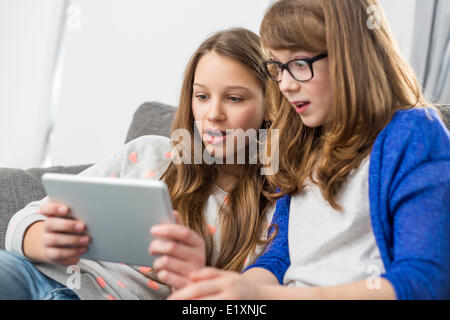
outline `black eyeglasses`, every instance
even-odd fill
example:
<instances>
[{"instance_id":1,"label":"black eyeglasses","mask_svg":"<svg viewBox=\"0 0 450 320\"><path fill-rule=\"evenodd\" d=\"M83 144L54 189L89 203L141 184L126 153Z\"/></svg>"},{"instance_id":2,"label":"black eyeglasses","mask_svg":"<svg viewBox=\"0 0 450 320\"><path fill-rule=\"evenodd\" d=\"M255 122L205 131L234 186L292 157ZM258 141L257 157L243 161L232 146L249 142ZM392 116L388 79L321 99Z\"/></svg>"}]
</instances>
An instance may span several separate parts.
<instances>
[{"instance_id":1,"label":"black eyeglasses","mask_svg":"<svg viewBox=\"0 0 450 320\"><path fill-rule=\"evenodd\" d=\"M311 80L314 76L312 64L317 61L327 57L328 53L324 53L311 58L294 59L284 64L278 61L268 60L263 62L263 63L268 74L273 81L280 82L282 79L283 71L286 69L292 77L296 80L301 82L305 82Z\"/></svg>"}]
</instances>

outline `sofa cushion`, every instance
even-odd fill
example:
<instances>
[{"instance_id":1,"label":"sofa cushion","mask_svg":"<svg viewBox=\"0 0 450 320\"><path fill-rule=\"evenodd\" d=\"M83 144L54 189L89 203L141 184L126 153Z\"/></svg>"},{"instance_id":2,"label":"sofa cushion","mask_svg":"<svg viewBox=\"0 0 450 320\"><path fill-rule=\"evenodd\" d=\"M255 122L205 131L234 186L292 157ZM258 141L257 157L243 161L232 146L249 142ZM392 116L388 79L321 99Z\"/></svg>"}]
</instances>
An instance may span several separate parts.
<instances>
[{"instance_id":1,"label":"sofa cushion","mask_svg":"<svg viewBox=\"0 0 450 320\"><path fill-rule=\"evenodd\" d=\"M78 166L61 166L46 168L35 168L24 170L9 168L0 168L0 249L4 249L4 244L7 226L13 214L18 211L31 202L42 199L46 195L40 179L45 172L72 174L77 174L89 167L91 165L80 165ZM124 142L128 142L140 136L152 134L157 135L169 136L170 129L176 109L170 106L155 102L143 103L136 111Z\"/></svg>"},{"instance_id":2,"label":"sofa cushion","mask_svg":"<svg viewBox=\"0 0 450 320\"><path fill-rule=\"evenodd\" d=\"M446 125L449 130L450 130L450 105L438 105L437 107L439 111L440 111L443 116L443 121Z\"/></svg>"}]
</instances>

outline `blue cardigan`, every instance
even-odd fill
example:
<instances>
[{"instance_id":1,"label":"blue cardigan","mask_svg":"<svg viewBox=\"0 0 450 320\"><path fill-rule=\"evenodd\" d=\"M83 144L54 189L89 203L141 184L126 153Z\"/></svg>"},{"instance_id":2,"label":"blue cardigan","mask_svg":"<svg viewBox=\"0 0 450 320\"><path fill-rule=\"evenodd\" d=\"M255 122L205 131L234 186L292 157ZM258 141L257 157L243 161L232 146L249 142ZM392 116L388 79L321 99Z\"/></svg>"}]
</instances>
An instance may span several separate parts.
<instances>
[{"instance_id":1,"label":"blue cardigan","mask_svg":"<svg viewBox=\"0 0 450 320\"><path fill-rule=\"evenodd\" d=\"M450 134L434 110L413 109L396 112L392 120L378 136L374 144L370 158L369 177L369 193L371 221L374 234L386 271L382 276L393 285L398 299L450 299ZM272 222L278 226L278 231L273 241L255 263L247 268L260 267L271 271L282 284L285 273L290 264L288 241L288 235L290 196L286 195L277 201L276 208Z\"/></svg>"}]
</instances>

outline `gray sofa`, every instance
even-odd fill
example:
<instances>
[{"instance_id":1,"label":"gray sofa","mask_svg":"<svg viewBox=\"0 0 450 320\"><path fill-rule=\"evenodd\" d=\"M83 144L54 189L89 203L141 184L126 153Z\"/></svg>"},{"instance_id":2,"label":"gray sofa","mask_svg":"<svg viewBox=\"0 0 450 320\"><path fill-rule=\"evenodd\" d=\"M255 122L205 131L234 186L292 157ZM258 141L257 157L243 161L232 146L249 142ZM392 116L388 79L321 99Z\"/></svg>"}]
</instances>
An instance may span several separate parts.
<instances>
[{"instance_id":1,"label":"gray sofa","mask_svg":"<svg viewBox=\"0 0 450 320\"><path fill-rule=\"evenodd\" d=\"M40 181L41 176L46 172L78 174L90 165L81 165L79 166L40 168L36 168L27 170L23 170L8 168L0 168L0 249L4 249L4 239L8 223L13 214L24 207L28 203L45 197L45 192ZM140 136L152 134L156 135L169 136L170 129L174 114L176 109L170 106L154 102L150 102L140 106L135 113L125 141L126 142L130 141ZM444 121L450 130L450 106L440 106L439 108L443 115Z\"/></svg>"},{"instance_id":2,"label":"gray sofa","mask_svg":"<svg viewBox=\"0 0 450 320\"><path fill-rule=\"evenodd\" d=\"M4 249L4 244L6 231L9 221L13 214L21 209L27 204L33 201L41 199L45 196L45 191L41 184L40 179L45 172L77 174L90 166L90 164L85 165L69 166L59 166L47 168L35 168L24 170L9 168L0 168L0 249ZM169 136L171 124L176 110L174 107L155 102L149 102L141 105L135 112L126 137L125 143L144 135L156 135Z\"/></svg>"}]
</instances>

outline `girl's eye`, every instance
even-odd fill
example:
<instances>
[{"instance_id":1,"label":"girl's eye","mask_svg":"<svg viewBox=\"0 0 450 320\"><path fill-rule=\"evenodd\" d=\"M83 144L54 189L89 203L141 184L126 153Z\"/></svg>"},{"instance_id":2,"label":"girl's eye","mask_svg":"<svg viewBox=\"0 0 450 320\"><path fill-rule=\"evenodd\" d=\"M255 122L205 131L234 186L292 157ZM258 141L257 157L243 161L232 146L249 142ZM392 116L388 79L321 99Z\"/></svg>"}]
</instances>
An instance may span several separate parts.
<instances>
[{"instance_id":1,"label":"girl's eye","mask_svg":"<svg viewBox=\"0 0 450 320\"><path fill-rule=\"evenodd\" d=\"M207 99L207 96L203 94L197 94L196 97L197 98L202 101Z\"/></svg>"},{"instance_id":2,"label":"girl's eye","mask_svg":"<svg viewBox=\"0 0 450 320\"><path fill-rule=\"evenodd\" d=\"M308 67L308 65L306 61L302 60L296 60L292 62L291 61L290 67L296 69L304 69Z\"/></svg>"},{"instance_id":3,"label":"girl's eye","mask_svg":"<svg viewBox=\"0 0 450 320\"><path fill-rule=\"evenodd\" d=\"M243 100L243 99L238 97L232 96L230 96L229 99L230 101L235 103L242 102Z\"/></svg>"}]
</instances>

